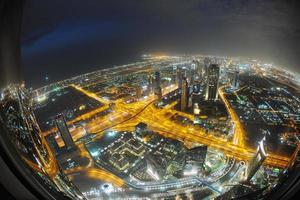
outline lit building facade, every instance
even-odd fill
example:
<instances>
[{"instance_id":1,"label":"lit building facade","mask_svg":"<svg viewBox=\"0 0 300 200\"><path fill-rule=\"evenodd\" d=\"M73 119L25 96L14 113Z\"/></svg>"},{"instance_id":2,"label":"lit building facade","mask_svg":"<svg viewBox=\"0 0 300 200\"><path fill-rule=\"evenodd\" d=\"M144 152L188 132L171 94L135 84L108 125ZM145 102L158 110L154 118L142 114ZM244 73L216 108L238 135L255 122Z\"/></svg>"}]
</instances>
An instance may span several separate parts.
<instances>
[{"instance_id":1,"label":"lit building facade","mask_svg":"<svg viewBox=\"0 0 300 200\"><path fill-rule=\"evenodd\" d=\"M266 150L265 147L265 137L260 141L255 154L250 162L248 167L247 170L246 177L247 175L247 181L250 181L251 179L259 169L262 164L266 158L267 156Z\"/></svg>"}]
</instances>

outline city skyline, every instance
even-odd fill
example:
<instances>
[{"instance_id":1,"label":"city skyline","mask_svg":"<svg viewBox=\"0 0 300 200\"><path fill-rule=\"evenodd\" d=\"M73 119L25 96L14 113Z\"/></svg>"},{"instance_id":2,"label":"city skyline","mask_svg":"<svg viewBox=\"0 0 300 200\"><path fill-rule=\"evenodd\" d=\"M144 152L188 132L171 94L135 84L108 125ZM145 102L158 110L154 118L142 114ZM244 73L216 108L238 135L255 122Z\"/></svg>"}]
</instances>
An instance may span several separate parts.
<instances>
[{"instance_id":1,"label":"city skyline","mask_svg":"<svg viewBox=\"0 0 300 200\"><path fill-rule=\"evenodd\" d=\"M237 56L255 58L270 63L287 68L292 71L299 73L299 26L300 18L297 12L299 8L299 1L284 2L280 1L247 1L243 2L227 1L166 1L162 4L158 1L151 1L151 3L137 1L125 2L116 0L112 1L83 3L75 0L71 3L59 1L51 1L42 3L38 1L26 2L24 9L22 31L22 67L25 79L29 87L37 88L43 85L87 72L136 61L143 54L159 54L180 55L202 54L220 56Z\"/></svg>"}]
</instances>

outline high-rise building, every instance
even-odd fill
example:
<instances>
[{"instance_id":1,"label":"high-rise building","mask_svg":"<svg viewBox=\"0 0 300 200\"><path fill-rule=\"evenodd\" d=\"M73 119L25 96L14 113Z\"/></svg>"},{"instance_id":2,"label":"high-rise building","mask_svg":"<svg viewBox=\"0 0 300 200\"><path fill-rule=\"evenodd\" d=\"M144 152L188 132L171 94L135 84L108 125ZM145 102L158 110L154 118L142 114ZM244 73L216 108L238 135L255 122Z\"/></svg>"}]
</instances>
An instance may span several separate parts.
<instances>
[{"instance_id":1,"label":"high-rise building","mask_svg":"<svg viewBox=\"0 0 300 200\"><path fill-rule=\"evenodd\" d=\"M142 91L140 86L137 85L135 89L136 89L136 98L139 99L140 99L142 95Z\"/></svg>"},{"instance_id":2,"label":"high-rise building","mask_svg":"<svg viewBox=\"0 0 300 200\"><path fill-rule=\"evenodd\" d=\"M203 77L204 64L199 62L198 60L198 64L197 71L198 79L202 79Z\"/></svg>"},{"instance_id":3,"label":"high-rise building","mask_svg":"<svg viewBox=\"0 0 300 200\"><path fill-rule=\"evenodd\" d=\"M155 78L152 74L150 78L151 78L151 86L153 93L154 91L156 87L156 85Z\"/></svg>"},{"instance_id":4,"label":"high-rise building","mask_svg":"<svg viewBox=\"0 0 300 200\"><path fill-rule=\"evenodd\" d=\"M193 112L195 115L199 115L201 110L200 109L198 103L194 103L193 106Z\"/></svg>"},{"instance_id":5,"label":"high-rise building","mask_svg":"<svg viewBox=\"0 0 300 200\"><path fill-rule=\"evenodd\" d=\"M197 75L198 74L200 77L202 73L202 66L199 61L200 60L193 60L191 65L191 69L195 71Z\"/></svg>"},{"instance_id":6,"label":"high-rise building","mask_svg":"<svg viewBox=\"0 0 300 200\"><path fill-rule=\"evenodd\" d=\"M55 138L55 135L53 134L48 135L46 138L45 138L47 142L51 148L54 153L57 154L59 153L61 149L58 144Z\"/></svg>"},{"instance_id":7,"label":"high-rise building","mask_svg":"<svg viewBox=\"0 0 300 200\"><path fill-rule=\"evenodd\" d=\"M155 95L157 96L157 100L160 101L161 101L162 97L162 92L161 87L159 87L155 89Z\"/></svg>"},{"instance_id":8,"label":"high-rise building","mask_svg":"<svg viewBox=\"0 0 300 200\"><path fill-rule=\"evenodd\" d=\"M154 76L155 80L155 86L156 88L160 87L161 77L160 78L160 74L157 70L157 73L156 71Z\"/></svg>"},{"instance_id":9,"label":"high-rise building","mask_svg":"<svg viewBox=\"0 0 300 200\"><path fill-rule=\"evenodd\" d=\"M266 138L264 137L258 144L258 146L255 154L251 160L247 169L247 181L250 181L251 179L259 169L262 164L266 158L267 156L267 154L265 148L265 144Z\"/></svg>"},{"instance_id":10,"label":"high-rise building","mask_svg":"<svg viewBox=\"0 0 300 200\"><path fill-rule=\"evenodd\" d=\"M217 100L218 94L219 77L219 73L220 69L218 65L216 64L211 64L208 69L207 72L207 84L205 100L212 101L213 101Z\"/></svg>"},{"instance_id":11,"label":"high-rise building","mask_svg":"<svg viewBox=\"0 0 300 200\"><path fill-rule=\"evenodd\" d=\"M208 73L208 69L211 62L211 59L209 57L205 57L203 61L204 63L205 73L206 77Z\"/></svg>"},{"instance_id":12,"label":"high-rise building","mask_svg":"<svg viewBox=\"0 0 300 200\"><path fill-rule=\"evenodd\" d=\"M175 73L173 74L172 75L172 84L176 84L177 82L177 74Z\"/></svg>"},{"instance_id":13,"label":"high-rise building","mask_svg":"<svg viewBox=\"0 0 300 200\"><path fill-rule=\"evenodd\" d=\"M178 67L177 70L177 74L178 84L178 88L181 88L182 82L182 77L183 77L182 73L182 69Z\"/></svg>"},{"instance_id":14,"label":"high-rise building","mask_svg":"<svg viewBox=\"0 0 300 200\"><path fill-rule=\"evenodd\" d=\"M144 135L147 131L147 124L146 124L142 122L141 122L135 126L135 131L137 135Z\"/></svg>"},{"instance_id":15,"label":"high-rise building","mask_svg":"<svg viewBox=\"0 0 300 200\"><path fill-rule=\"evenodd\" d=\"M190 84L190 85L194 84L194 81L195 77L193 76L197 75L193 72L195 71L190 70L192 71L187 71L186 74L186 76Z\"/></svg>"},{"instance_id":16,"label":"high-rise building","mask_svg":"<svg viewBox=\"0 0 300 200\"><path fill-rule=\"evenodd\" d=\"M206 146L199 146L188 150L187 153L187 158L185 159L189 160L196 161L199 163L204 164L205 162L208 147Z\"/></svg>"},{"instance_id":17,"label":"high-rise building","mask_svg":"<svg viewBox=\"0 0 300 200\"><path fill-rule=\"evenodd\" d=\"M199 82L195 83L192 87L193 91L193 93L197 93L198 94L200 92L201 86Z\"/></svg>"},{"instance_id":18,"label":"high-rise building","mask_svg":"<svg viewBox=\"0 0 300 200\"><path fill-rule=\"evenodd\" d=\"M161 178L157 168L154 163L149 160L146 160L147 168L146 172L148 172L146 173L150 175L149 176L153 178L153 179L157 181L161 179L159 178Z\"/></svg>"},{"instance_id":19,"label":"high-rise building","mask_svg":"<svg viewBox=\"0 0 300 200\"><path fill-rule=\"evenodd\" d=\"M195 104L197 104L200 108L200 102L203 101L203 96L201 92L200 93L200 89L197 88L200 88L196 86L198 85L193 85L193 90L191 96L190 94L190 98L194 109Z\"/></svg>"},{"instance_id":20,"label":"high-rise building","mask_svg":"<svg viewBox=\"0 0 300 200\"><path fill-rule=\"evenodd\" d=\"M147 77L148 81L148 87L147 87L149 91L152 91L153 88L152 77L150 73Z\"/></svg>"},{"instance_id":21,"label":"high-rise building","mask_svg":"<svg viewBox=\"0 0 300 200\"><path fill-rule=\"evenodd\" d=\"M74 142L70 133L67 125L66 122L65 118L63 114L58 114L55 119L55 123L61 136L63 140L65 145L68 149L73 147L75 146Z\"/></svg>"},{"instance_id":22,"label":"high-rise building","mask_svg":"<svg viewBox=\"0 0 300 200\"><path fill-rule=\"evenodd\" d=\"M233 80L232 81L232 85L234 88L238 88L239 86L239 72L237 69L234 73Z\"/></svg>"},{"instance_id":23,"label":"high-rise building","mask_svg":"<svg viewBox=\"0 0 300 200\"><path fill-rule=\"evenodd\" d=\"M191 67L192 70L196 70L197 66L197 61L196 60L192 60Z\"/></svg>"},{"instance_id":24,"label":"high-rise building","mask_svg":"<svg viewBox=\"0 0 300 200\"><path fill-rule=\"evenodd\" d=\"M154 81L154 92L158 99L158 101L160 101L162 97L162 92L160 84L161 81L160 74L159 72L155 72Z\"/></svg>"},{"instance_id":25,"label":"high-rise building","mask_svg":"<svg viewBox=\"0 0 300 200\"><path fill-rule=\"evenodd\" d=\"M182 81L181 90L181 94L180 109L181 111L185 111L187 109L188 105L188 82L186 78L187 77L183 77Z\"/></svg>"}]
</instances>

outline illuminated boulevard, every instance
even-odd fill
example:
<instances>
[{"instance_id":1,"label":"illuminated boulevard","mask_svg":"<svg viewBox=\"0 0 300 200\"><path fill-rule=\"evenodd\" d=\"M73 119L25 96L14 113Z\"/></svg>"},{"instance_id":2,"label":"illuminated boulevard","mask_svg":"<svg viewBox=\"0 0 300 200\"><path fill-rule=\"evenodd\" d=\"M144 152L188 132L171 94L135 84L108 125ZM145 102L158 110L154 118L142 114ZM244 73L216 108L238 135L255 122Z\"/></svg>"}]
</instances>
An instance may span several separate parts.
<instances>
[{"instance_id":1,"label":"illuminated boulevard","mask_svg":"<svg viewBox=\"0 0 300 200\"><path fill-rule=\"evenodd\" d=\"M219 90L220 97L226 106L231 118L235 125L233 141L229 142L224 139L215 137L210 134L205 133L205 131L200 128L191 127L189 128L184 127L169 120L166 114L172 112L180 113L180 111L176 111L172 109L176 102L172 103L161 109L160 109L155 106L156 100L154 95L151 95L143 101L127 104L120 100L115 102L114 112L105 116L94 119L86 125L85 129L89 132L102 134L101 133L106 130L114 130L116 131L133 130L136 125L141 121L150 125L151 129L165 137L182 141L195 142L207 145L215 149L223 151L227 156L232 157L238 160L249 161L255 151L254 149L247 148L244 140L245 132L242 125L239 121L235 112L229 105L225 97L223 89L226 86L222 86ZM91 165L75 168L64 173L71 174L83 170L86 175L92 179L99 179L114 183L117 186L123 186L125 182L121 179L105 170L95 168L91 168ZM90 116L91 117L98 112L102 111L108 107L109 102L98 97L94 94L85 90L78 86L72 85L75 88L86 95L95 99L100 102L105 104L104 106L89 113L78 117L71 122L67 122L70 124L80 119L86 119ZM289 158L279 155L269 154L264 164L282 168L286 167L289 161ZM81 138L83 130L78 128L73 130L72 134L74 138ZM175 85L172 85L163 89L163 94L166 94L177 89ZM79 145L80 149L86 157L90 157L83 146ZM185 113L180 114L193 119L193 116ZM56 130L54 129L44 133L46 135ZM92 163L92 159L90 158L90 164Z\"/></svg>"},{"instance_id":2,"label":"illuminated boulevard","mask_svg":"<svg viewBox=\"0 0 300 200\"><path fill-rule=\"evenodd\" d=\"M222 151L226 153L226 155L231 156L239 160L248 161L253 155L256 149L251 149L246 147L244 139L244 130L241 123L237 119L237 114L229 106L223 94L222 88L220 88L220 96L224 102L235 125L234 137L233 142L230 143L220 138L217 138L211 135L207 135L204 131L198 128L189 128L183 127L171 121L166 117L166 113L169 112L169 108L159 109L154 106L155 100L154 94L144 101L131 104L126 104L120 100L116 102L115 112L111 115L108 115L103 118L98 118L89 123L86 128L89 132L96 133L100 133L105 130L132 130L137 123L142 122L150 124L151 129L159 133L165 137L185 141L195 142L204 144ZM269 165L283 168L288 164L289 158L279 155L269 154L265 162L266 165ZM83 92L89 96L93 97L97 96L92 93L84 90L76 85L76 87L79 91ZM164 95L177 88L174 85L163 90ZM80 134L80 130L75 129L73 135ZM98 96L96 99L103 102ZM178 113L181 111L175 111Z\"/></svg>"}]
</instances>

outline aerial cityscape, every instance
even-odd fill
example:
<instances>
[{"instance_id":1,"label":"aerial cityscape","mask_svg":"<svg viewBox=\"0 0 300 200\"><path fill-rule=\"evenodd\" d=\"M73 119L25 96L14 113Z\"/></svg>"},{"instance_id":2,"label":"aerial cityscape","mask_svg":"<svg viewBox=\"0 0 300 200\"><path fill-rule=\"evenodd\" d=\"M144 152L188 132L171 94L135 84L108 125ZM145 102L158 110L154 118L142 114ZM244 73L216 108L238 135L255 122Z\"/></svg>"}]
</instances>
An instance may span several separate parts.
<instances>
[{"instance_id":1,"label":"aerial cityscape","mask_svg":"<svg viewBox=\"0 0 300 200\"><path fill-rule=\"evenodd\" d=\"M26 83L19 85L10 85L0 90L0 118L6 123L6 127L12 134L8 136L28 169L49 188L75 199L229 199L249 194L257 195L274 190L288 175L295 163L300 161L298 154L300 149L300 76L281 67L248 58L219 57L204 55L156 55L146 54L140 60L134 63L99 70L49 84L35 90L26 88Z\"/></svg>"}]
</instances>

